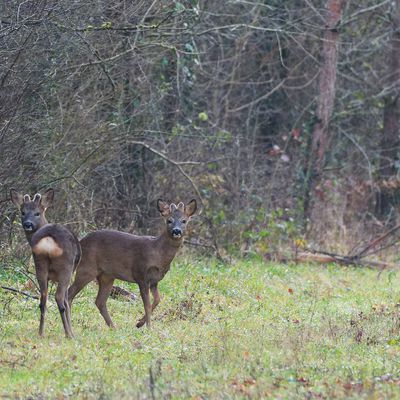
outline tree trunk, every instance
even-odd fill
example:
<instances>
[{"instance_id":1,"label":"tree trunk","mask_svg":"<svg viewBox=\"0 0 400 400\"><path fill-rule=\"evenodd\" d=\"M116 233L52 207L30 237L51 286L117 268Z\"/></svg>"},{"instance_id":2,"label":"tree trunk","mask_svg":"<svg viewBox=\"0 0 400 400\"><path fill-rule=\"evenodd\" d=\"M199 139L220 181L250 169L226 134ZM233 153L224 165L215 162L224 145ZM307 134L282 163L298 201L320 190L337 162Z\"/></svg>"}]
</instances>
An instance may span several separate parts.
<instances>
[{"instance_id":1,"label":"tree trunk","mask_svg":"<svg viewBox=\"0 0 400 400\"><path fill-rule=\"evenodd\" d=\"M398 152L400 128L399 98L400 90L400 0L395 0L393 6L394 8L392 16L392 35L390 45L389 64L389 69L385 84L385 88L389 93L384 99L383 122L383 129L381 142L380 171L380 181L386 180L397 175L397 168L395 164L398 159ZM376 208L377 215L381 217L388 217L394 224L394 213L392 212L394 203L394 190L385 189L383 185L379 185L382 189L378 192Z\"/></svg>"},{"instance_id":2,"label":"tree trunk","mask_svg":"<svg viewBox=\"0 0 400 400\"><path fill-rule=\"evenodd\" d=\"M306 219L310 219L312 225L320 216L320 212L319 207L324 198L321 188L320 189L321 177L325 162L325 157L329 144L329 123L333 112L335 97L337 66L339 46L339 33L337 29L341 19L342 11L344 0L327 0L326 6L327 18L326 16L325 33L321 53L322 54L319 81L319 92L316 113L316 121L313 129L311 141L311 153L307 168L309 172L308 189L306 192L304 201L305 207L304 211Z\"/></svg>"},{"instance_id":3,"label":"tree trunk","mask_svg":"<svg viewBox=\"0 0 400 400\"><path fill-rule=\"evenodd\" d=\"M326 21L326 28L322 51L322 60L319 81L319 94L316 114L317 120L313 130L312 149L312 154L314 162L314 171L318 177L321 175L324 164L325 155L329 142L328 128L330 119L332 115L334 104L338 54L339 34L337 28L340 23L343 0L327 0L327 9L328 15Z\"/></svg>"}]
</instances>

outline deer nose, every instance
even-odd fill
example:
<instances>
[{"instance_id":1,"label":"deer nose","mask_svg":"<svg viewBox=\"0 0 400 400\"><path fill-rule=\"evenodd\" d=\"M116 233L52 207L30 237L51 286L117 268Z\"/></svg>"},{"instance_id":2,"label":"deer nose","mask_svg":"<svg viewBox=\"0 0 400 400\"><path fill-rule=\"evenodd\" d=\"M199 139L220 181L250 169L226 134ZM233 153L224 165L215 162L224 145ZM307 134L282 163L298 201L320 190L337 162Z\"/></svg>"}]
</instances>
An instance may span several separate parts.
<instances>
[{"instance_id":1,"label":"deer nose","mask_svg":"<svg viewBox=\"0 0 400 400\"><path fill-rule=\"evenodd\" d=\"M182 234L182 232L180 228L174 228L172 231L172 235L175 237L180 237Z\"/></svg>"},{"instance_id":2,"label":"deer nose","mask_svg":"<svg viewBox=\"0 0 400 400\"><path fill-rule=\"evenodd\" d=\"M29 221L25 222L24 221L23 226L24 230L28 231L32 231L34 227L33 224Z\"/></svg>"}]
</instances>

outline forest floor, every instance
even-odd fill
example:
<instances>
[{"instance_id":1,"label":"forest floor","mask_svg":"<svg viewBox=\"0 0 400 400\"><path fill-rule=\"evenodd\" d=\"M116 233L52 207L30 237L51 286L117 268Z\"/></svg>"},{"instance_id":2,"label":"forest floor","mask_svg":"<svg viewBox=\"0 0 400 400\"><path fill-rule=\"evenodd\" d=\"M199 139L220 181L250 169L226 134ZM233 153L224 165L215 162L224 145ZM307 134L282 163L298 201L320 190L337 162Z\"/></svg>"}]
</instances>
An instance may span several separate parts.
<instances>
[{"instance_id":1,"label":"forest floor","mask_svg":"<svg viewBox=\"0 0 400 400\"><path fill-rule=\"evenodd\" d=\"M134 324L144 311L141 300L134 302L110 299L107 304L118 329L109 330L94 304L96 286L90 283L74 302L72 320L76 338L72 340L64 339L60 317L52 294L46 317L45 339L38 338L39 311L37 300L27 299L0 289L0 398L53 399L230 399L234 398L331 399L400 398L400 273L393 271L379 274L374 270L335 266L283 265L255 260L237 261L230 264L221 264L214 260L185 258L181 255L160 284L162 300L153 316L151 329L137 329ZM10 275L2 274L2 284L18 287L19 283ZM136 285L117 282L122 286L138 293Z\"/></svg>"}]
</instances>

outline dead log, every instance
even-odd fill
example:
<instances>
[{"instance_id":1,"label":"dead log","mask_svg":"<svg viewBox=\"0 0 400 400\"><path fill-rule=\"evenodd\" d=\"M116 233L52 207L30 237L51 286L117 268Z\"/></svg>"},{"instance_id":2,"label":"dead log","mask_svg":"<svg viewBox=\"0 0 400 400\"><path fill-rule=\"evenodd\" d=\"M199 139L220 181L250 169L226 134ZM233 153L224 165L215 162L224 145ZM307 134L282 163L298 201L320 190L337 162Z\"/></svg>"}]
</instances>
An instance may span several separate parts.
<instances>
[{"instance_id":1,"label":"dead log","mask_svg":"<svg viewBox=\"0 0 400 400\"><path fill-rule=\"evenodd\" d=\"M322 264L331 263L337 263L343 265L348 265L368 267L376 268L382 270L387 268L392 269L400 268L399 264L390 263L382 261L367 260L363 260L351 257L332 254L331 255L315 252L298 252L292 261L299 262L313 262Z\"/></svg>"},{"instance_id":2,"label":"dead log","mask_svg":"<svg viewBox=\"0 0 400 400\"><path fill-rule=\"evenodd\" d=\"M121 297L128 301L132 302L137 300L137 295L129 291L118 286L113 286L110 293L110 297L114 299L120 299ZM98 283L97 279L94 281L97 286L98 284Z\"/></svg>"},{"instance_id":3,"label":"dead log","mask_svg":"<svg viewBox=\"0 0 400 400\"><path fill-rule=\"evenodd\" d=\"M137 298L136 294L133 293L127 290L117 286L113 286L111 291L110 296L111 297L115 299L119 299L121 297L131 302L135 301Z\"/></svg>"}]
</instances>

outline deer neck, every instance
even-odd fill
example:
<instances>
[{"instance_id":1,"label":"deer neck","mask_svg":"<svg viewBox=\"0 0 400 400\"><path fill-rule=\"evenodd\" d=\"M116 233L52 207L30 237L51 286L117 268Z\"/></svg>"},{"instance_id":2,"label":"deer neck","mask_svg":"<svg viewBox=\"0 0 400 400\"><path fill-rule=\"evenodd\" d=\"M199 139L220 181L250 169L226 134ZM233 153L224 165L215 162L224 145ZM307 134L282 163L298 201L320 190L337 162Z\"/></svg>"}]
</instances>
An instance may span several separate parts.
<instances>
[{"instance_id":1,"label":"deer neck","mask_svg":"<svg viewBox=\"0 0 400 400\"><path fill-rule=\"evenodd\" d=\"M29 244L30 245L31 245L32 237L35 232L29 232L25 231L25 233L27 240Z\"/></svg>"},{"instance_id":2,"label":"deer neck","mask_svg":"<svg viewBox=\"0 0 400 400\"><path fill-rule=\"evenodd\" d=\"M163 264L168 265L172 261L183 242L183 238L177 239L172 239L165 230L161 235L158 236L156 240L157 242L158 248L163 259Z\"/></svg>"}]
</instances>

